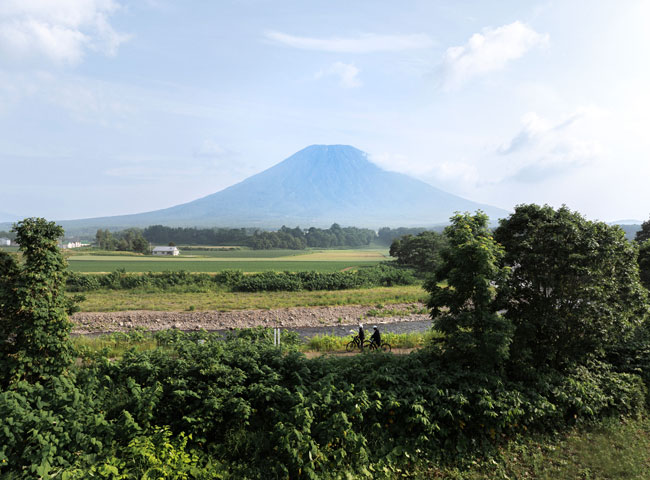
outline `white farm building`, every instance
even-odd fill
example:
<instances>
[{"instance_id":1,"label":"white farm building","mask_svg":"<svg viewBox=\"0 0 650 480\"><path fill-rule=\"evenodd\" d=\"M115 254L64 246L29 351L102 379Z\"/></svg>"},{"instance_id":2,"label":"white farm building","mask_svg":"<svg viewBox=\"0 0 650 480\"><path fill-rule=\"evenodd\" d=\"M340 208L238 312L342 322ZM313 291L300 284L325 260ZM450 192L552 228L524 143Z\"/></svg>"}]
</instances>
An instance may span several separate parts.
<instances>
[{"instance_id":1,"label":"white farm building","mask_svg":"<svg viewBox=\"0 0 650 480\"><path fill-rule=\"evenodd\" d=\"M168 256L176 256L180 253L177 247L173 246L158 246L153 249L152 253L153 255Z\"/></svg>"}]
</instances>

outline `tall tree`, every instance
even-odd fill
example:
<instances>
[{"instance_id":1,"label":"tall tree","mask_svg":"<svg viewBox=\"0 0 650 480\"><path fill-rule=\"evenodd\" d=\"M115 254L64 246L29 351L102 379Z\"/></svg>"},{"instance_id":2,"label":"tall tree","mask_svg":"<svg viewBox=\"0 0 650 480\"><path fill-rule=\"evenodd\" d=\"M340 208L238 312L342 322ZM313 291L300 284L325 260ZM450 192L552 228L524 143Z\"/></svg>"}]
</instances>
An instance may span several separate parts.
<instances>
[{"instance_id":1,"label":"tall tree","mask_svg":"<svg viewBox=\"0 0 650 480\"><path fill-rule=\"evenodd\" d=\"M445 334L444 342L445 350L444 354L455 362L478 368L494 369L500 368L508 357L512 331L510 322L495 311L495 292L493 286L502 283L508 278L509 268L499 265L504 255L503 248L495 242L488 228L488 216L479 211L475 215L457 214L451 218L451 225L444 230L450 244L442 252L442 262L433 279L424 286L431 295L428 303L435 326ZM446 279L449 286L443 288L437 284Z\"/></svg>"},{"instance_id":2,"label":"tall tree","mask_svg":"<svg viewBox=\"0 0 650 480\"><path fill-rule=\"evenodd\" d=\"M638 261L639 267L640 279L642 283L646 289L650 290L650 239L643 242L639 247L639 252Z\"/></svg>"},{"instance_id":3,"label":"tall tree","mask_svg":"<svg viewBox=\"0 0 650 480\"><path fill-rule=\"evenodd\" d=\"M635 239L638 243L642 243L648 240L650 240L650 219L645 221L641 224L641 229L637 231L635 235Z\"/></svg>"},{"instance_id":4,"label":"tall tree","mask_svg":"<svg viewBox=\"0 0 650 480\"><path fill-rule=\"evenodd\" d=\"M555 210L549 206L533 205L518 205L514 213L502 220L495 232L495 239L506 248L505 264L512 267L512 276L499 289L500 306L506 310L506 316L515 326L512 353L519 366L548 366L559 369L581 362L590 357L603 355L608 347L617 343L623 334L644 318L646 311L645 293L640 285L635 246L626 240L622 229L599 222L591 222L565 207Z\"/></svg>"},{"instance_id":5,"label":"tall tree","mask_svg":"<svg viewBox=\"0 0 650 480\"><path fill-rule=\"evenodd\" d=\"M58 245L58 239L65 233L60 226L41 218L28 218L16 224L14 229L22 254L22 261L18 262L14 257L0 251L0 381L5 384L19 379L36 380L58 375L71 363L72 355L68 337L71 327L67 314L70 303L64 295L66 264Z\"/></svg>"}]
</instances>

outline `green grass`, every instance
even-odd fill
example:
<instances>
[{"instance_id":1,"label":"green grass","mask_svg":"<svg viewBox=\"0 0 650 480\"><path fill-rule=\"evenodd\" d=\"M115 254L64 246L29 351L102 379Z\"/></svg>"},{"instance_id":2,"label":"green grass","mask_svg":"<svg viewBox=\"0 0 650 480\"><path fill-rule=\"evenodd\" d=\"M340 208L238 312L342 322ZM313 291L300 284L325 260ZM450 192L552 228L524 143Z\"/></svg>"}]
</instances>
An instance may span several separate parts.
<instances>
[{"instance_id":1,"label":"green grass","mask_svg":"<svg viewBox=\"0 0 650 480\"><path fill-rule=\"evenodd\" d=\"M183 247L178 247L181 252L181 257L190 257L195 256L212 258L216 258L233 259L231 258L241 259L252 258L250 259L288 257L305 255L312 252L305 250L289 250L285 249L273 250L254 250L239 248L235 250L211 249L199 249L183 250Z\"/></svg>"},{"instance_id":2,"label":"green grass","mask_svg":"<svg viewBox=\"0 0 650 480\"><path fill-rule=\"evenodd\" d=\"M440 338L441 334L433 330L429 332L416 332L399 334L391 333L386 333L382 334L382 342L389 343L392 348L421 348L433 339ZM334 335L318 335L311 338L302 346L301 350L307 352L307 351L326 352L340 352L345 351L345 346L352 340L353 336L351 333L349 336L341 337Z\"/></svg>"},{"instance_id":3,"label":"green grass","mask_svg":"<svg viewBox=\"0 0 650 480\"><path fill-rule=\"evenodd\" d=\"M594 480L647 480L650 476L650 421L647 417L639 419L608 419L593 427L576 428L565 434L554 437L538 436L520 438L501 449L495 458L479 459L469 468L465 469L453 468L434 472L430 471L414 478L446 478L460 480L501 480L512 479L563 480L575 479Z\"/></svg>"},{"instance_id":4,"label":"green grass","mask_svg":"<svg viewBox=\"0 0 650 480\"><path fill-rule=\"evenodd\" d=\"M75 336L71 338L73 344L80 353L85 352L100 353L110 358L120 358L129 350L134 350L138 352L166 347L159 344L153 333L137 330L127 333L120 332L95 336ZM353 335L341 337L334 335L319 335L302 342L298 350L305 352L344 352L347 344L351 339ZM382 337L383 342L389 343L394 348L421 348L433 339L439 338L441 334L432 330L428 332L416 332L400 334L390 333L385 333Z\"/></svg>"},{"instance_id":5,"label":"green grass","mask_svg":"<svg viewBox=\"0 0 650 480\"><path fill-rule=\"evenodd\" d=\"M79 353L90 352L100 353L110 358L117 358L121 357L128 351L132 349L139 352L161 348L153 337L143 332L132 332L128 334L118 332L112 334L95 337L83 336L77 336L71 337L72 343Z\"/></svg>"},{"instance_id":6,"label":"green grass","mask_svg":"<svg viewBox=\"0 0 650 480\"><path fill-rule=\"evenodd\" d=\"M420 285L411 286L381 287L335 291L265 292L250 293L217 291L199 292L189 292L181 289L165 291L149 291L141 289L131 290L102 290L84 293L86 300L80 304L81 311L92 312L137 310L172 311L184 311L193 306L195 310L219 310L224 311L246 309L270 309L296 307L349 305L367 305L421 302L426 300L427 295Z\"/></svg>"},{"instance_id":7,"label":"green grass","mask_svg":"<svg viewBox=\"0 0 650 480\"><path fill-rule=\"evenodd\" d=\"M246 249L230 250L207 249L187 251L187 254L169 258L164 258L125 252L106 252L102 255L99 251L70 253L68 260L70 270L74 272L84 272L89 273L110 272L120 269L130 272L147 272L180 271L216 273L225 270L241 270L245 272L282 271L314 271L326 273L366 266L371 266L390 259L387 249L364 249L312 250L299 251L291 250L250 250Z\"/></svg>"}]
</instances>

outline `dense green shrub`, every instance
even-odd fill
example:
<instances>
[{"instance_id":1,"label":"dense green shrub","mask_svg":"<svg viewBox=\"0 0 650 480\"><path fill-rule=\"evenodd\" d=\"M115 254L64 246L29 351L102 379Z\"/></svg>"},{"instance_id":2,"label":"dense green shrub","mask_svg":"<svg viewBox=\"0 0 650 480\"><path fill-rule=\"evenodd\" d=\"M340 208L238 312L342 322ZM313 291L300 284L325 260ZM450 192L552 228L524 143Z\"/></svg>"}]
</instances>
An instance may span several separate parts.
<instances>
[{"instance_id":1,"label":"dense green shrub","mask_svg":"<svg viewBox=\"0 0 650 480\"><path fill-rule=\"evenodd\" d=\"M244 276L240 282L234 286L234 290L251 292L264 291L287 291L310 290L338 290L379 286L407 285L415 283L415 278L411 271L386 265L373 266L354 272L336 272L332 273L302 272L293 273L289 272L266 272Z\"/></svg>"},{"instance_id":2,"label":"dense green shrub","mask_svg":"<svg viewBox=\"0 0 650 480\"><path fill-rule=\"evenodd\" d=\"M152 272L142 273L128 273L122 268L108 274L95 274L69 273L66 284L67 291L76 292L92 291L103 288L118 290L140 288L168 289L181 286L203 287L208 288L219 285L230 286L236 284L243 276L242 272L225 271L213 276L205 273L191 273L184 271L168 271L157 273Z\"/></svg>"},{"instance_id":3,"label":"dense green shrub","mask_svg":"<svg viewBox=\"0 0 650 480\"><path fill-rule=\"evenodd\" d=\"M0 394L0 476L31 478L38 474L63 475L73 478L112 472L113 478L139 478L146 473L184 471L196 478L338 478L346 472L360 478L383 478L411 465L450 460L491 449L514 434L527 430L550 431L571 423L594 420L606 415L635 414L643 407L644 387L636 375L618 373L606 364L586 365L564 374L554 371L541 372L533 383L515 383L502 376L443 363L436 353L426 350L402 357L382 354L308 359L299 353L273 347L265 331L235 332L225 342L204 332L186 334L175 330L158 334L167 347L144 352L127 352L120 361L86 357L73 375L35 384L20 383Z\"/></svg>"},{"instance_id":4,"label":"dense green shrub","mask_svg":"<svg viewBox=\"0 0 650 480\"><path fill-rule=\"evenodd\" d=\"M199 447L230 472L233 478L328 478L346 470L359 477L373 478L371 467L401 468L412 462L452 460L457 456L492 448L510 435L529 429L544 431L560 428L568 422L587 421L606 415L638 413L643 404L644 390L637 376L617 373L604 365L581 367L565 376L553 371L542 373L533 384L512 383L501 376L442 364L435 354L425 351L407 356L365 355L349 358L324 357L312 361L297 353L284 354L267 342L255 342L239 337L225 342L213 341L197 342L198 337L177 332L169 344L175 353L156 351L126 354L121 361L97 363L94 376L102 380L94 388L102 392L106 420L112 427L120 448L167 425L176 436L182 433L189 439L183 450L187 452Z\"/></svg>"},{"instance_id":5,"label":"dense green shrub","mask_svg":"<svg viewBox=\"0 0 650 480\"><path fill-rule=\"evenodd\" d=\"M103 454L106 447L112 443L114 430L103 413L105 409L101 394L93 384L85 385L86 389L77 387L74 376L51 377L44 383L17 382L9 389L0 393L0 475L3 479L8 471L22 478L44 478L80 460L91 463Z\"/></svg>"},{"instance_id":6,"label":"dense green shrub","mask_svg":"<svg viewBox=\"0 0 650 480\"><path fill-rule=\"evenodd\" d=\"M127 273L123 270L117 270L109 274L93 274L71 273L67 279L67 290L73 292L80 292L96 290L102 288L119 290L141 288L167 289L177 287L196 287L204 289L225 288L237 291L254 292L275 291L324 290L338 290L379 286L408 285L413 284L416 280L411 270L382 264L376 266L364 268L358 271L326 273L312 272L267 272L245 275L240 271L227 270L214 275L181 271L170 271L159 273Z\"/></svg>"},{"instance_id":7,"label":"dense green shrub","mask_svg":"<svg viewBox=\"0 0 650 480\"><path fill-rule=\"evenodd\" d=\"M299 276L290 272L264 272L260 273L244 276L240 282L235 286L235 290L246 292L275 291L296 291L301 290L302 285Z\"/></svg>"}]
</instances>

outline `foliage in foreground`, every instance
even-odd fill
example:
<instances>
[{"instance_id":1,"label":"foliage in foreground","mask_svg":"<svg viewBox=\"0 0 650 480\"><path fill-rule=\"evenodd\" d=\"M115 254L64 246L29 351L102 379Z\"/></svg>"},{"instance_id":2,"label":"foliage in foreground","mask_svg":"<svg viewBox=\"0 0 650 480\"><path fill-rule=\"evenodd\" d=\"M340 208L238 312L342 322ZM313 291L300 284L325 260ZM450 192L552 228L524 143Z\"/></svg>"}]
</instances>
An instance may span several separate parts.
<instances>
[{"instance_id":1,"label":"foliage in foreground","mask_svg":"<svg viewBox=\"0 0 650 480\"><path fill-rule=\"evenodd\" d=\"M391 472L401 469L455 460L480 451L493 450L506 439L526 430L553 431L569 422L581 422L613 414L631 414L641 410L644 399L643 385L635 375L614 372L607 364L595 364L563 375L542 371L535 383L524 385L468 369L445 366L431 350L400 357L383 354L309 360L298 352L283 352L267 342L235 337L226 342L174 331L165 350L126 353L121 360L111 362L102 357L85 357L84 365L46 382L16 383L0 395L0 474L12 472L27 477L46 473L84 475L101 471L134 476L145 450L152 465L160 462L169 476L179 456L189 459L188 466L202 473L194 478L294 478L337 478L347 471L361 477L377 478L377 470ZM171 431L163 449L156 439Z\"/></svg>"},{"instance_id":2,"label":"foliage in foreground","mask_svg":"<svg viewBox=\"0 0 650 480\"><path fill-rule=\"evenodd\" d=\"M66 266L57 241L63 234L62 228L41 218L29 218L17 224L14 230L23 253L23 262L18 262L14 256L0 251L0 387L21 379L38 380L59 375L72 360L71 350L67 339L71 326L66 313L72 306L64 294Z\"/></svg>"}]
</instances>

